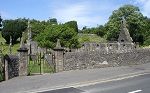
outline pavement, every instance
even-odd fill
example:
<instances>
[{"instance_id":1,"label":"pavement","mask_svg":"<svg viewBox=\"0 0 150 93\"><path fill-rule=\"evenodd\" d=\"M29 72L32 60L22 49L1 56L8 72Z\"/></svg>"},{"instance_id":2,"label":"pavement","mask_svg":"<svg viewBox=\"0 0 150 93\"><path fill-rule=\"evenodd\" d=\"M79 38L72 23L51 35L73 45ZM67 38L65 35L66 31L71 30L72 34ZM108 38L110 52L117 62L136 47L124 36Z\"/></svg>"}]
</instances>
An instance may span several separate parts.
<instances>
[{"instance_id":1,"label":"pavement","mask_svg":"<svg viewBox=\"0 0 150 93\"><path fill-rule=\"evenodd\" d=\"M52 74L48 74L32 76L17 77L0 83L0 93L35 93L40 92L53 90L58 89L74 87L82 87L86 86L93 85L97 84L111 81L115 81L128 78L134 77L148 73L150 73L150 63L145 64L131 66L113 67L104 68L94 69L80 70L70 71L66 71L58 73Z\"/></svg>"}]
</instances>

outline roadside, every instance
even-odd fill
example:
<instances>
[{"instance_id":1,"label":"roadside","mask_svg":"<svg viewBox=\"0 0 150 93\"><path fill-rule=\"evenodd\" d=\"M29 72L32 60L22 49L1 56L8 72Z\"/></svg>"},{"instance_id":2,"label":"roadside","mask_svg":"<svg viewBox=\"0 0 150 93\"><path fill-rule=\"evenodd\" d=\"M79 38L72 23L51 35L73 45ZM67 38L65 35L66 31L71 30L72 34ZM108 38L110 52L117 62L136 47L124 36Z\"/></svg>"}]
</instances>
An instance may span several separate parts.
<instances>
[{"instance_id":1,"label":"roadside","mask_svg":"<svg viewBox=\"0 0 150 93\"><path fill-rule=\"evenodd\" d=\"M93 84L107 82L117 80L134 77L136 76L145 74L150 72L150 63L147 63L147 64L131 66L114 67L95 69L81 70L69 71L58 73L53 74L49 74L34 76L20 77L14 78L10 80L0 83L0 93L27 93L34 92L32 93L44 91L57 89L70 87L74 87L85 86Z\"/></svg>"}]
</instances>

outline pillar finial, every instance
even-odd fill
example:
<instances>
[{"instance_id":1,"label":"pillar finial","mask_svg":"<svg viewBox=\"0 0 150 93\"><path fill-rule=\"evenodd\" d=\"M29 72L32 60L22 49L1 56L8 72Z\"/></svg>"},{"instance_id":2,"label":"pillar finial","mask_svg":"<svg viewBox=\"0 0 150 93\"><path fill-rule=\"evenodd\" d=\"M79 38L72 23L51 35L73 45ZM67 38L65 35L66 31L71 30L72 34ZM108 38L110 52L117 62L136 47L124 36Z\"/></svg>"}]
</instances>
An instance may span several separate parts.
<instances>
[{"instance_id":1,"label":"pillar finial","mask_svg":"<svg viewBox=\"0 0 150 93\"><path fill-rule=\"evenodd\" d=\"M61 39L57 39L57 42L56 47L61 47L60 40Z\"/></svg>"}]
</instances>

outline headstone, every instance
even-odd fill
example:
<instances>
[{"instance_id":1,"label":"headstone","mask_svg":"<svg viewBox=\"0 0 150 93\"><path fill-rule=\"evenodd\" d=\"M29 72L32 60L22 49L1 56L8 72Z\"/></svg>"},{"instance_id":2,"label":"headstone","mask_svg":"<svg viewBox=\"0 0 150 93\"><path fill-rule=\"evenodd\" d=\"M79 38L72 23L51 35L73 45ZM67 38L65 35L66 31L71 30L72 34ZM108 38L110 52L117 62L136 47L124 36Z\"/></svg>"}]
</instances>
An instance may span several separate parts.
<instances>
[{"instance_id":1,"label":"headstone","mask_svg":"<svg viewBox=\"0 0 150 93\"><path fill-rule=\"evenodd\" d=\"M9 49L9 54L13 53L12 52L12 36L10 36L10 40Z\"/></svg>"}]
</instances>

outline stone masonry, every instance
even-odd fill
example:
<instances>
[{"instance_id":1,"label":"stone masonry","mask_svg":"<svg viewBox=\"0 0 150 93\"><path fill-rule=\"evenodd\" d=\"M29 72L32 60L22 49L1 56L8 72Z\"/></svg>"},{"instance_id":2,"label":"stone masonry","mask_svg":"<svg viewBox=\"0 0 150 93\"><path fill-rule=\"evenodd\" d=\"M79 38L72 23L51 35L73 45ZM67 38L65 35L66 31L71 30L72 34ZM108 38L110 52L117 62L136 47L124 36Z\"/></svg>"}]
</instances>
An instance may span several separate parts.
<instances>
[{"instance_id":1,"label":"stone masonry","mask_svg":"<svg viewBox=\"0 0 150 93\"><path fill-rule=\"evenodd\" d=\"M19 76L19 60L18 56L14 55L5 55L4 57L5 61L4 59L5 64L4 62L5 66L5 80L11 79L11 78Z\"/></svg>"},{"instance_id":2,"label":"stone masonry","mask_svg":"<svg viewBox=\"0 0 150 93\"><path fill-rule=\"evenodd\" d=\"M75 52L69 52L65 53L64 60L64 70L69 70L86 69L96 68L111 67L109 66L114 67L119 66L134 65L146 63L150 62L150 49L137 49L135 50L122 53L116 53L118 52L114 53L112 52L107 53L103 53L100 51L91 51Z\"/></svg>"},{"instance_id":3,"label":"stone masonry","mask_svg":"<svg viewBox=\"0 0 150 93\"><path fill-rule=\"evenodd\" d=\"M55 58L56 68L57 68L56 72L72 70L83 69L99 68L106 67L112 67L130 65L134 65L146 63L150 62L150 49L140 49L136 48L136 45L132 42L132 38L131 38L128 30L126 26L126 22L124 18L125 17L122 17L121 24L120 32L119 36L118 41L109 43L84 43L81 48L73 52L64 52L64 50L61 48L56 48L54 49L55 53ZM64 53L63 55L63 51Z\"/></svg>"},{"instance_id":4,"label":"stone masonry","mask_svg":"<svg viewBox=\"0 0 150 93\"><path fill-rule=\"evenodd\" d=\"M28 74L27 69L29 68L27 67L28 61L28 51L27 47L23 44L20 48L19 50L18 48L19 56L18 54L19 58L19 76L27 76Z\"/></svg>"},{"instance_id":5,"label":"stone masonry","mask_svg":"<svg viewBox=\"0 0 150 93\"><path fill-rule=\"evenodd\" d=\"M55 72L60 72L64 70L63 67L64 69L64 48L62 48L60 44L60 40L58 38L57 43L57 44L55 48L54 49L54 58L55 68Z\"/></svg>"}]
</instances>

